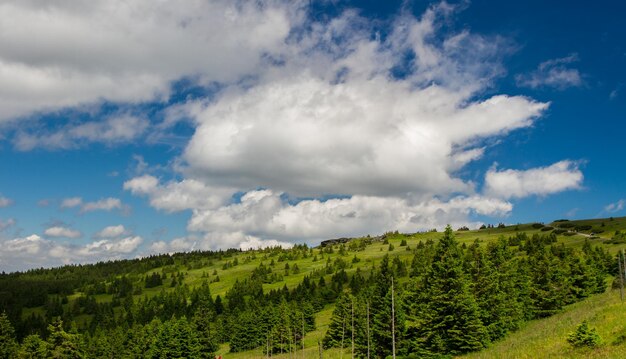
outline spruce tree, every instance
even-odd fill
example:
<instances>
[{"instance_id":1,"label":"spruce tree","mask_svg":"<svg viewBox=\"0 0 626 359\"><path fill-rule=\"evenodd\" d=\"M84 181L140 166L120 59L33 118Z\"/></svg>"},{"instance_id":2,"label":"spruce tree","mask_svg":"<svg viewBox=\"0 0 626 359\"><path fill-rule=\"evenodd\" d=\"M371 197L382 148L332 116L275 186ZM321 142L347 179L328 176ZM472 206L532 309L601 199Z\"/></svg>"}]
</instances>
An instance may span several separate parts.
<instances>
[{"instance_id":1,"label":"spruce tree","mask_svg":"<svg viewBox=\"0 0 626 359\"><path fill-rule=\"evenodd\" d=\"M432 352L451 354L459 354L484 348L488 342L488 333L480 319L479 308L469 288L469 281L463 267L463 253L454 237L451 227L447 226L443 236L436 246L433 263L423 282L423 290L424 312L416 315L421 321L418 330L420 339L416 344Z\"/></svg>"},{"instance_id":2,"label":"spruce tree","mask_svg":"<svg viewBox=\"0 0 626 359\"><path fill-rule=\"evenodd\" d=\"M350 336L351 304L352 299L350 295L344 294L339 297L335 304L335 306L327 332L323 340L323 344L325 348L340 347L343 338L345 345L345 338Z\"/></svg>"},{"instance_id":3,"label":"spruce tree","mask_svg":"<svg viewBox=\"0 0 626 359\"><path fill-rule=\"evenodd\" d=\"M21 359L44 359L49 357L48 352L48 344L37 335L35 333L34 335L30 335L24 338L22 345L21 345L17 354L17 357Z\"/></svg>"},{"instance_id":4,"label":"spruce tree","mask_svg":"<svg viewBox=\"0 0 626 359\"><path fill-rule=\"evenodd\" d=\"M0 359L9 359L14 358L16 352L18 347L17 342L15 338L15 331L8 318L4 311L0 316Z\"/></svg>"},{"instance_id":5,"label":"spruce tree","mask_svg":"<svg viewBox=\"0 0 626 359\"><path fill-rule=\"evenodd\" d=\"M80 347L80 343L81 339L79 334L71 333L66 332L63 328L63 322L59 319L58 319L48 326L49 336L47 340L50 351L49 355L52 358L66 359L85 358Z\"/></svg>"},{"instance_id":6,"label":"spruce tree","mask_svg":"<svg viewBox=\"0 0 626 359\"><path fill-rule=\"evenodd\" d=\"M378 307L375 312L373 312L371 325L372 331L371 335L372 339L373 352L379 357L385 358L392 355L393 337L392 333L395 332L395 345L398 349L404 337L405 321L401 296L399 293L397 283L394 287L393 295L394 309L392 314L392 289L390 284L388 290L383 299L379 302Z\"/></svg>"},{"instance_id":7,"label":"spruce tree","mask_svg":"<svg viewBox=\"0 0 626 359\"><path fill-rule=\"evenodd\" d=\"M516 264L512 260L512 254L506 241L503 238L497 242L488 243L486 251L481 250L477 242L469 247L466 253L467 263L472 281L471 288L480 309L480 318L487 330L491 341L501 338L508 332L517 329L524 319L525 311L524 305L525 301L522 293L526 292L519 279L523 278L523 273L518 273Z\"/></svg>"},{"instance_id":8,"label":"spruce tree","mask_svg":"<svg viewBox=\"0 0 626 359\"><path fill-rule=\"evenodd\" d=\"M215 333L212 329L212 323L214 315L212 311L209 308L208 304L202 303L197 310L193 318L193 325L198 337L199 344L201 349L201 358L214 358L214 353L218 350L218 345L215 337Z\"/></svg>"}]
</instances>

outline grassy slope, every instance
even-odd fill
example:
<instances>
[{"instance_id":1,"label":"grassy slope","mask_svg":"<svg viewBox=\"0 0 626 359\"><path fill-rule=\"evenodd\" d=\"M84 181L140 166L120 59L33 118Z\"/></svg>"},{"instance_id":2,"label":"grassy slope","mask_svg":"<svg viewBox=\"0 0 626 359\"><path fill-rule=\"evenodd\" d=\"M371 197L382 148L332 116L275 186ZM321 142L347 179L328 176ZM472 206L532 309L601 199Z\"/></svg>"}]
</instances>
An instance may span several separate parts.
<instances>
[{"instance_id":1,"label":"grassy slope","mask_svg":"<svg viewBox=\"0 0 626 359\"><path fill-rule=\"evenodd\" d=\"M194 287L206 280L211 281L214 277L213 273L216 269L220 281L209 284L213 295L224 295L234 282L249 277L253 269L263 262L268 265L273 258L276 263L272 271L284 274L284 266L286 262L292 267L297 264L301 273L285 276L283 281L264 285L264 290L277 289L286 285L291 288L296 286L310 272L324 267L329 257L332 262L337 258L342 258L349 263L349 274L359 268L367 273L386 254L397 255L409 264L413 256L412 252L400 246L401 239L406 239L410 248L414 248L419 242L429 239L437 240L442 234L430 232L407 235L396 235L388 237L389 243L396 247L394 251L388 252L388 245L382 242L374 242L363 251L355 252L349 251L346 256L341 257L336 249L333 254L321 255L318 249L313 250L319 260L314 262L312 257L292 261L277 262L277 257L263 258L263 253L255 252L244 252L199 268L192 269L181 266L154 269L142 275L164 271L168 273L181 271L186 273L185 284ZM525 231L529 236L535 233L547 233L534 228L528 224L501 228L455 232L457 238L460 242L469 244L478 239L484 242L492 241L502 235L506 237L515 235L518 231ZM305 341L305 358L318 358L317 341L322 339L334 308L330 306L316 316L317 330L307 334ZM592 243L602 243L610 239L616 229L626 231L626 217L611 219L572 221L576 225L590 224L599 229L604 222L604 232L599 234L597 239L592 239ZM261 350L224 355L229 350L226 345L219 352L226 358L248 358L263 357ZM558 235L559 241L573 247L581 247L587 237L581 235L567 236ZM152 296L163 290L170 290L170 281L169 275L163 286L144 290L139 296ZM626 243L621 244L601 244L613 253L626 248ZM324 351L324 358L341 357L339 350ZM222 266L228 261L233 261L236 256L240 264L224 270ZM97 301L111 301L111 295L99 295ZM42 311L43 307L24 310L25 315L33 311ZM355 254L361 261L352 265L351 261ZM81 294L77 293L69 298L70 302ZM344 356L349 357L350 351L346 348ZM592 301L600 300L593 297ZM529 325L540 325L533 323Z\"/></svg>"},{"instance_id":2,"label":"grassy slope","mask_svg":"<svg viewBox=\"0 0 626 359\"><path fill-rule=\"evenodd\" d=\"M620 336L626 335L626 303L621 302L619 290L608 290L605 294L596 295L585 300L568 306L565 311L548 318L529 322L520 330L509 335L503 340L480 352L464 356L464 358L584 358L626 358L626 342L617 343ZM603 341L602 346L596 349L573 349L566 341L567 335L574 330L583 320L587 320L590 326L596 328Z\"/></svg>"}]
</instances>

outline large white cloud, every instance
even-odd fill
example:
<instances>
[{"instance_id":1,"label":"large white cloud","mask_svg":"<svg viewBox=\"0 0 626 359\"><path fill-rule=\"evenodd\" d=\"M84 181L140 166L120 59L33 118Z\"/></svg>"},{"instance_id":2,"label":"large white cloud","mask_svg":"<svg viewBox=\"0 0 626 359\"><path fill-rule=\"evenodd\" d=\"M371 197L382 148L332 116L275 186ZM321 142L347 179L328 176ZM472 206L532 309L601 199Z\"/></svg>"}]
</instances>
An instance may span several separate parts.
<instances>
[{"instance_id":1,"label":"large white cloud","mask_svg":"<svg viewBox=\"0 0 626 359\"><path fill-rule=\"evenodd\" d=\"M279 189L300 196L316 196L330 194L394 195L417 192L442 194L468 190L468 185L451 175L453 171L475 157L463 157L463 150L456 150L473 140L501 134L531 124L546 106L522 97L496 96L480 102L473 102L453 91L438 86L416 89L410 83L379 76L368 79L358 79L336 84L309 73L256 87L246 92L226 95L197 113L199 125L186 150L184 157L192 174L218 186L233 185L246 190L260 186Z\"/></svg>"},{"instance_id":2,"label":"large white cloud","mask_svg":"<svg viewBox=\"0 0 626 359\"><path fill-rule=\"evenodd\" d=\"M476 192L476 183L462 179L457 172L489 150L483 140L504 136L514 130L531 126L549 105L526 97L504 94L482 95L496 77L504 72L499 59L510 50L504 39L479 36L466 31L445 36L439 33L439 20L455 10L444 3L432 7L419 18L402 13L393 21L387 37L373 36L367 21L353 12L347 12L325 24L312 23L309 31L289 39L280 66L268 67L253 81L242 86L231 86L209 100L192 101L169 110L166 123L191 118L196 129L179 162L183 180L162 183L155 176L145 175L128 180L123 187L135 194L147 196L152 206L167 211L192 210L187 230L195 234L170 242L155 242L152 250L163 251L200 248L234 247L257 241L287 242L380 233L389 230L412 231L442 227L447 224L477 226L471 215L507 216L513 205L506 199L578 188L582 175L573 184L541 190L543 183L531 184L535 172L544 173L547 169L537 169L526 176L516 170L524 189L513 195L502 195L493 179L503 172L489 171L482 195ZM230 197L237 192L245 193L236 202ZM568 164L562 173L577 172ZM406 62L406 54L412 54L415 59Z\"/></svg>"},{"instance_id":3,"label":"large white cloud","mask_svg":"<svg viewBox=\"0 0 626 359\"><path fill-rule=\"evenodd\" d=\"M204 1L151 1L97 0L80 3L57 0L43 3L36 1L0 1L0 88L0 122L37 111L47 111L105 100L126 103L164 98L169 95L169 82L187 76L198 76L207 81L229 82L238 80L241 76L254 73L264 60L264 54L279 53L295 21L299 21L299 2L273 1L255 2L222 0Z\"/></svg>"},{"instance_id":4,"label":"large white cloud","mask_svg":"<svg viewBox=\"0 0 626 359\"><path fill-rule=\"evenodd\" d=\"M289 204L279 193L269 190L250 191L242 197L240 202L221 207L215 210L194 210L188 226L191 231L226 233L234 233L241 232L267 239L291 240L296 239L316 240L333 237L375 234L388 230L399 230L407 232L443 227L448 223L476 226L477 223L470 223L467 219L470 213L493 216L505 215L511 211L512 205L506 201L478 196L459 196L447 201L435 199L414 201L405 198L358 196L343 199L317 200L305 200L295 204Z\"/></svg>"},{"instance_id":5,"label":"large white cloud","mask_svg":"<svg viewBox=\"0 0 626 359\"><path fill-rule=\"evenodd\" d=\"M491 169L480 193L475 183L458 175L466 166L491 150L485 141L531 126L550 104L511 94L497 94L491 87L495 78L505 72L500 58L511 50L506 39L476 35L468 31L453 33L439 29L456 8L444 2L430 7L420 18L404 12L389 21L384 37L355 11L348 11L322 23L305 17L301 2L274 1L254 2L207 1L173 2L99 0L78 5L59 0L43 5L33 1L0 4L0 38L0 121L31 113L102 101L129 103L168 98L171 81L192 77L202 83L221 82L220 91L207 98L191 101L166 110L164 123L155 126L166 133L178 121L190 119L195 131L180 157L173 160L177 180L163 180L143 172L123 184L133 194L147 197L153 207L168 212L190 210L189 235L168 242L153 242L152 251L163 251L256 246L399 230L408 231L453 225L477 225L471 215L503 216L513 209L508 199L581 187L582 174L572 163L524 171ZM43 136L19 132L15 142L18 148L71 148L84 141L110 143L135 139L150 125L132 116L137 122L112 123L110 118L98 124L68 124ZM104 250L125 254L141 241L134 237L123 238L100 236L100 240L73 252L85 257ZM115 197L86 203L79 197L65 200L60 206L82 211L124 209L123 203ZM516 185L513 195L501 188L507 178ZM67 246L54 246L56 256L67 255ZM559 175L570 181L568 185L551 184ZM25 31L21 23L34 24Z\"/></svg>"},{"instance_id":6,"label":"large white cloud","mask_svg":"<svg viewBox=\"0 0 626 359\"><path fill-rule=\"evenodd\" d=\"M581 187L584 176L577 163L572 161L564 160L545 167L534 168L527 170L499 170L492 168L486 173L485 180L485 192L490 195L502 198L520 198L535 195L543 196L568 190L577 189Z\"/></svg>"}]
</instances>

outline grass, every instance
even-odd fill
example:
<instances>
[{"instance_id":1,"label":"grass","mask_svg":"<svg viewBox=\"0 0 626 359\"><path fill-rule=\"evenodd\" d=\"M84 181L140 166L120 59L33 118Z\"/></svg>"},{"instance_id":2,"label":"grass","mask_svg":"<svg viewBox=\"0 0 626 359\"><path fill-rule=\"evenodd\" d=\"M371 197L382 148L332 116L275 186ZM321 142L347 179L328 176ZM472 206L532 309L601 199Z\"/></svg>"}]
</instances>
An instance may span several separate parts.
<instances>
[{"instance_id":1,"label":"grass","mask_svg":"<svg viewBox=\"0 0 626 359\"><path fill-rule=\"evenodd\" d=\"M626 358L626 302L621 302L619 290L609 290L605 293L593 296L583 301L567 306L564 311L549 318L531 321L519 330L509 335L503 340L482 351L461 357L468 359L491 358L533 359L544 358ZM567 343L566 339L568 334L574 331L583 320L587 320L590 327L595 327L603 341L600 347L593 349L575 349Z\"/></svg>"}]
</instances>

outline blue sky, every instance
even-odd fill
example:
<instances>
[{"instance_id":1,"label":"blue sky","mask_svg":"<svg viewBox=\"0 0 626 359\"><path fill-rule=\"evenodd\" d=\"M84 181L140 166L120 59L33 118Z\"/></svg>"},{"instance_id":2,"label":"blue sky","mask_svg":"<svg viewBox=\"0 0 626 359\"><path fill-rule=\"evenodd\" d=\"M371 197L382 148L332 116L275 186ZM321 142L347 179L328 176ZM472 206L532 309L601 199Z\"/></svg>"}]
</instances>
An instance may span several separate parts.
<instances>
[{"instance_id":1,"label":"blue sky","mask_svg":"<svg viewBox=\"0 0 626 359\"><path fill-rule=\"evenodd\" d=\"M94 1L70 8L63 2L50 2L46 8L19 1L0 4L0 210L0 270L8 271L185 250L317 243L324 238L382 233L388 230L415 231L451 225L476 227L482 223L548 221L560 218L588 218L626 215L626 197L623 137L626 130L626 30L622 23L626 5L617 1L596 1L592 6L561 2L511 2L335 1L197 2L189 5L166 1L154 8L149 0L132 2Z\"/></svg>"}]
</instances>

